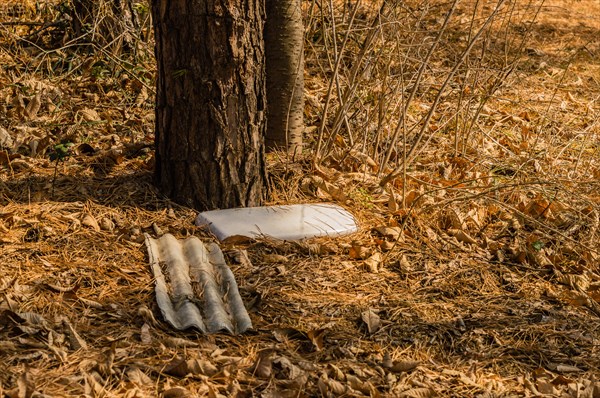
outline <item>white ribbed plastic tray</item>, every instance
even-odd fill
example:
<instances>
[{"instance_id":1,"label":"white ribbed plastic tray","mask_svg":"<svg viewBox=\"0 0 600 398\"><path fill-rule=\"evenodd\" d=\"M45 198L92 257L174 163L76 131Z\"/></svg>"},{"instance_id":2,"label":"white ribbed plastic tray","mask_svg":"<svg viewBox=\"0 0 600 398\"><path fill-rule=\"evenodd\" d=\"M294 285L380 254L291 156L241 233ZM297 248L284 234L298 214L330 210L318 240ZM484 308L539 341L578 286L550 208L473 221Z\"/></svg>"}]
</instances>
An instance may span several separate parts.
<instances>
[{"instance_id":1,"label":"white ribbed plastic tray","mask_svg":"<svg viewBox=\"0 0 600 398\"><path fill-rule=\"evenodd\" d=\"M240 296L234 275L227 265L219 246L215 243L205 244L194 236L181 241L169 234L165 234L160 239L155 239L146 234L145 242L147 247L150 265L155 279L155 290L157 303L165 320L179 331L194 328L204 333L214 333L222 331L238 334L252 328L251 321Z\"/></svg>"}]
</instances>

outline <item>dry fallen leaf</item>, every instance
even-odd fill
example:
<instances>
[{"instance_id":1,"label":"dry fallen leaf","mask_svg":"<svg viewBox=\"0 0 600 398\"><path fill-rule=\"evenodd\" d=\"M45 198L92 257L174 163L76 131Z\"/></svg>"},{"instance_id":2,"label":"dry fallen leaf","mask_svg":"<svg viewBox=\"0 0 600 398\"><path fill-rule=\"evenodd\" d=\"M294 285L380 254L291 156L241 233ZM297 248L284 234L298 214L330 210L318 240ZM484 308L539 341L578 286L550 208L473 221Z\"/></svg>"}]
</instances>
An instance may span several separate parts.
<instances>
[{"instance_id":1,"label":"dry fallen leaf","mask_svg":"<svg viewBox=\"0 0 600 398\"><path fill-rule=\"evenodd\" d=\"M152 385L153 382L151 378L138 368L136 367L128 367L125 373L128 380L137 385L141 387L146 386Z\"/></svg>"},{"instance_id":2,"label":"dry fallen leaf","mask_svg":"<svg viewBox=\"0 0 600 398\"><path fill-rule=\"evenodd\" d=\"M38 395L35 390L35 384L32 379L31 376L27 371L18 376L17 383L17 387L9 391L5 391L8 398L32 398L36 395Z\"/></svg>"},{"instance_id":3,"label":"dry fallen leaf","mask_svg":"<svg viewBox=\"0 0 600 398\"><path fill-rule=\"evenodd\" d=\"M361 381L357 376L350 374L346 374L346 380L350 388L354 390L359 391L367 396L371 396L371 392L374 390L372 384L367 381Z\"/></svg>"},{"instance_id":4,"label":"dry fallen leaf","mask_svg":"<svg viewBox=\"0 0 600 398\"><path fill-rule=\"evenodd\" d=\"M90 214L85 214L82 219L81 222L82 225L91 228L96 231L98 232L100 231L100 227L98 223L94 217Z\"/></svg>"},{"instance_id":5,"label":"dry fallen leaf","mask_svg":"<svg viewBox=\"0 0 600 398\"><path fill-rule=\"evenodd\" d=\"M11 149L12 149L13 145L14 145L14 141L11 135L5 128L0 126L0 149L4 148ZM7 152L6 155L7 159L9 159L8 154Z\"/></svg>"},{"instance_id":6,"label":"dry fallen leaf","mask_svg":"<svg viewBox=\"0 0 600 398\"><path fill-rule=\"evenodd\" d=\"M162 340L162 343L167 347L174 348L197 347L200 345L198 343L188 339L171 336L168 336Z\"/></svg>"},{"instance_id":7,"label":"dry fallen leaf","mask_svg":"<svg viewBox=\"0 0 600 398\"><path fill-rule=\"evenodd\" d=\"M461 230L450 228L452 229L448 229L448 233L452 236L453 236L459 241L464 243L473 244L477 244L477 240L475 239L465 232Z\"/></svg>"},{"instance_id":8,"label":"dry fallen leaf","mask_svg":"<svg viewBox=\"0 0 600 398\"><path fill-rule=\"evenodd\" d=\"M590 286L590 282L589 278L585 275L568 274L564 274L558 271L555 271L557 281L562 284L566 285L572 288L572 289L584 292L588 290Z\"/></svg>"},{"instance_id":9,"label":"dry fallen leaf","mask_svg":"<svg viewBox=\"0 0 600 398\"><path fill-rule=\"evenodd\" d=\"M171 387L162 392L162 397L165 398L190 398L194 396L190 391L182 387Z\"/></svg>"},{"instance_id":10,"label":"dry fallen leaf","mask_svg":"<svg viewBox=\"0 0 600 398\"><path fill-rule=\"evenodd\" d=\"M361 313L361 318L366 325L368 331L370 335L376 332L380 329L381 323L380 318L372 309L368 309L368 310Z\"/></svg>"},{"instance_id":11,"label":"dry fallen leaf","mask_svg":"<svg viewBox=\"0 0 600 398\"><path fill-rule=\"evenodd\" d=\"M312 330L308 330L307 335L314 347L315 347L316 351L320 351L323 349L324 345L324 336L327 329L316 329Z\"/></svg>"},{"instance_id":12,"label":"dry fallen leaf","mask_svg":"<svg viewBox=\"0 0 600 398\"><path fill-rule=\"evenodd\" d=\"M329 379L324 372L319 379L318 383L318 387L320 391L322 396L326 397L331 396L330 393L331 393L335 396L340 396L348 392L348 387L337 380Z\"/></svg>"},{"instance_id":13,"label":"dry fallen leaf","mask_svg":"<svg viewBox=\"0 0 600 398\"><path fill-rule=\"evenodd\" d=\"M375 230L376 231L384 237L393 240L398 240L402 235L402 230L401 228L397 226L393 227L389 226L379 226L381 227L376 227Z\"/></svg>"},{"instance_id":14,"label":"dry fallen leaf","mask_svg":"<svg viewBox=\"0 0 600 398\"><path fill-rule=\"evenodd\" d=\"M349 251L349 256L354 259L365 259L369 258L372 254L374 250L370 247L366 245L356 241L352 241L351 247Z\"/></svg>"},{"instance_id":15,"label":"dry fallen leaf","mask_svg":"<svg viewBox=\"0 0 600 398\"><path fill-rule=\"evenodd\" d=\"M30 100L25 109L25 113L27 116L29 120L34 120L37 116L38 111L40 110L41 104L41 95L42 94L38 93Z\"/></svg>"},{"instance_id":16,"label":"dry fallen leaf","mask_svg":"<svg viewBox=\"0 0 600 398\"><path fill-rule=\"evenodd\" d=\"M413 267L411 263L408 260L407 256L404 254L403 254L400 259L398 263L399 266L402 272L408 273L413 271Z\"/></svg>"},{"instance_id":17,"label":"dry fallen leaf","mask_svg":"<svg viewBox=\"0 0 600 398\"><path fill-rule=\"evenodd\" d=\"M154 340L150 331L150 326L148 323L144 323L144 324L141 328L140 334L140 338L142 343L148 345L152 344L153 340Z\"/></svg>"},{"instance_id":18,"label":"dry fallen leaf","mask_svg":"<svg viewBox=\"0 0 600 398\"><path fill-rule=\"evenodd\" d=\"M252 374L259 378L266 379L270 377L272 373L272 368L275 351L270 349L265 349L258 353L258 356L254 365L252 369Z\"/></svg>"},{"instance_id":19,"label":"dry fallen leaf","mask_svg":"<svg viewBox=\"0 0 600 398\"><path fill-rule=\"evenodd\" d=\"M555 396L558 392L558 391L553 384L549 381L545 379L538 379L536 382L536 387L540 394L545 395L550 395Z\"/></svg>"},{"instance_id":20,"label":"dry fallen leaf","mask_svg":"<svg viewBox=\"0 0 600 398\"><path fill-rule=\"evenodd\" d=\"M364 263L369 271L373 273L375 273L379 272L380 267L383 260L383 257L381 253L377 252L365 260L364 259Z\"/></svg>"},{"instance_id":21,"label":"dry fallen leaf","mask_svg":"<svg viewBox=\"0 0 600 398\"><path fill-rule=\"evenodd\" d=\"M95 110L88 108L84 108L78 112L79 116L85 121L90 122L96 122L101 120L99 114Z\"/></svg>"},{"instance_id":22,"label":"dry fallen leaf","mask_svg":"<svg viewBox=\"0 0 600 398\"><path fill-rule=\"evenodd\" d=\"M182 378L189 374L190 372L187 361L183 358L175 358L169 362L165 367L163 371L166 374L181 378Z\"/></svg>"},{"instance_id":23,"label":"dry fallen leaf","mask_svg":"<svg viewBox=\"0 0 600 398\"><path fill-rule=\"evenodd\" d=\"M77 350L82 349L87 350L88 346L86 342L77 332L66 317L62 317L61 321L63 328L63 333L65 333L69 341L70 346L72 350Z\"/></svg>"},{"instance_id":24,"label":"dry fallen leaf","mask_svg":"<svg viewBox=\"0 0 600 398\"><path fill-rule=\"evenodd\" d=\"M233 262L236 264L240 264L244 266L248 266L251 267L252 265L247 250L243 249L233 249L231 250L225 252L225 253L231 260Z\"/></svg>"},{"instance_id":25,"label":"dry fallen leaf","mask_svg":"<svg viewBox=\"0 0 600 398\"><path fill-rule=\"evenodd\" d=\"M392 366L386 367L391 371L397 373L405 372L409 372L417 368L421 363L421 361L407 360L403 360L405 361L393 361L391 365Z\"/></svg>"},{"instance_id":26,"label":"dry fallen leaf","mask_svg":"<svg viewBox=\"0 0 600 398\"><path fill-rule=\"evenodd\" d=\"M262 256L262 260L267 263L286 263L290 260L287 257L282 255L273 253L274 254L265 254Z\"/></svg>"},{"instance_id":27,"label":"dry fallen leaf","mask_svg":"<svg viewBox=\"0 0 600 398\"><path fill-rule=\"evenodd\" d=\"M193 359L187 361L188 368L191 374L198 375L203 375L211 377L219 372L219 370L213 363L206 359L199 358Z\"/></svg>"},{"instance_id":28,"label":"dry fallen leaf","mask_svg":"<svg viewBox=\"0 0 600 398\"><path fill-rule=\"evenodd\" d=\"M389 194L388 203L388 208L389 212L394 213L395 213L399 210L399 206L396 199L396 196L392 187L391 187L387 190Z\"/></svg>"},{"instance_id":29,"label":"dry fallen leaf","mask_svg":"<svg viewBox=\"0 0 600 398\"><path fill-rule=\"evenodd\" d=\"M431 388L425 387L416 387L418 388L413 388L403 392L399 394L398 398L427 398L432 397L436 395L435 391Z\"/></svg>"},{"instance_id":30,"label":"dry fallen leaf","mask_svg":"<svg viewBox=\"0 0 600 398\"><path fill-rule=\"evenodd\" d=\"M102 230L109 231L113 231L115 227L115 226L114 222L110 219L106 217L104 217L100 220L100 224L99 225Z\"/></svg>"}]
</instances>

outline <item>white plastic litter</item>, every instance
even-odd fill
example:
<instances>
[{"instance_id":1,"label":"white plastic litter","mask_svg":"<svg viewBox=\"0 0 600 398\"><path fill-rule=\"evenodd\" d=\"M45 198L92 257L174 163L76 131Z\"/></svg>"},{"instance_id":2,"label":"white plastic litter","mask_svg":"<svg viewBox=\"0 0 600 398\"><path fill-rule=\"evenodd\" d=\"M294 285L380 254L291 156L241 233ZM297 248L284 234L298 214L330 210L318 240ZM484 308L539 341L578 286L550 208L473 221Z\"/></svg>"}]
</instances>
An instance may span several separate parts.
<instances>
[{"instance_id":1,"label":"white plastic litter","mask_svg":"<svg viewBox=\"0 0 600 398\"><path fill-rule=\"evenodd\" d=\"M168 233L156 240L146 234L145 242L147 247L151 269L155 279L156 300L165 320L179 331L194 328L204 333L215 333L221 331L227 331L233 334L238 334L252 328L251 321L242 301L234 275L227 265L219 247L216 243L203 244L196 236L180 241Z\"/></svg>"},{"instance_id":2,"label":"white plastic litter","mask_svg":"<svg viewBox=\"0 0 600 398\"><path fill-rule=\"evenodd\" d=\"M350 234L359 230L357 224L351 213L336 204L299 204L294 205L254 207L207 211L199 214L196 219L196 225L207 227L221 242L231 237L240 236L252 238L264 236L284 240L300 240L320 236L338 236Z\"/></svg>"}]
</instances>

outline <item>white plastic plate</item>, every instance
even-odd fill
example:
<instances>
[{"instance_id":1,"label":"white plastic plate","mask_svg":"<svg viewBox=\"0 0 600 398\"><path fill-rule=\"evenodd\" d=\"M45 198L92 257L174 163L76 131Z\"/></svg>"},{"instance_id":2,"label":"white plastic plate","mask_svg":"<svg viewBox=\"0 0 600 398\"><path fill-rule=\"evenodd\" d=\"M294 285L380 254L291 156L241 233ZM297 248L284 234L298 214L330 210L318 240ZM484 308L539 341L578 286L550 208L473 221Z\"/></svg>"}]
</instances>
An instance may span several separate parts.
<instances>
[{"instance_id":1,"label":"white plastic plate","mask_svg":"<svg viewBox=\"0 0 600 398\"><path fill-rule=\"evenodd\" d=\"M196 219L196 225L206 227L221 241L233 236L242 236L252 238L263 236L286 240L300 240L320 236L337 236L349 234L358 231L358 226L352 214L336 204L299 204L292 205L256 207L216 210L200 213Z\"/></svg>"}]
</instances>

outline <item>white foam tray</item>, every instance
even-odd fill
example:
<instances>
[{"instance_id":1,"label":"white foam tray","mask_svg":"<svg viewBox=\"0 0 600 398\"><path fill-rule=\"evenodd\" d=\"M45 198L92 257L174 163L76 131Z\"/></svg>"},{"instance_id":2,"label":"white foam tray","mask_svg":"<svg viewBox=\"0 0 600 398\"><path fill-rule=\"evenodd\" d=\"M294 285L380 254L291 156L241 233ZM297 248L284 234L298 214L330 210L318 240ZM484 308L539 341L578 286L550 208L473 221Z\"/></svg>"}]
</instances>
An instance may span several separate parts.
<instances>
[{"instance_id":1,"label":"white foam tray","mask_svg":"<svg viewBox=\"0 0 600 398\"><path fill-rule=\"evenodd\" d=\"M196 225L206 227L221 241L234 236L242 236L252 238L263 236L286 240L300 240L320 236L337 236L350 234L359 230L353 215L340 206L333 204L299 204L292 205L256 207L216 210L200 213L196 219Z\"/></svg>"}]
</instances>

